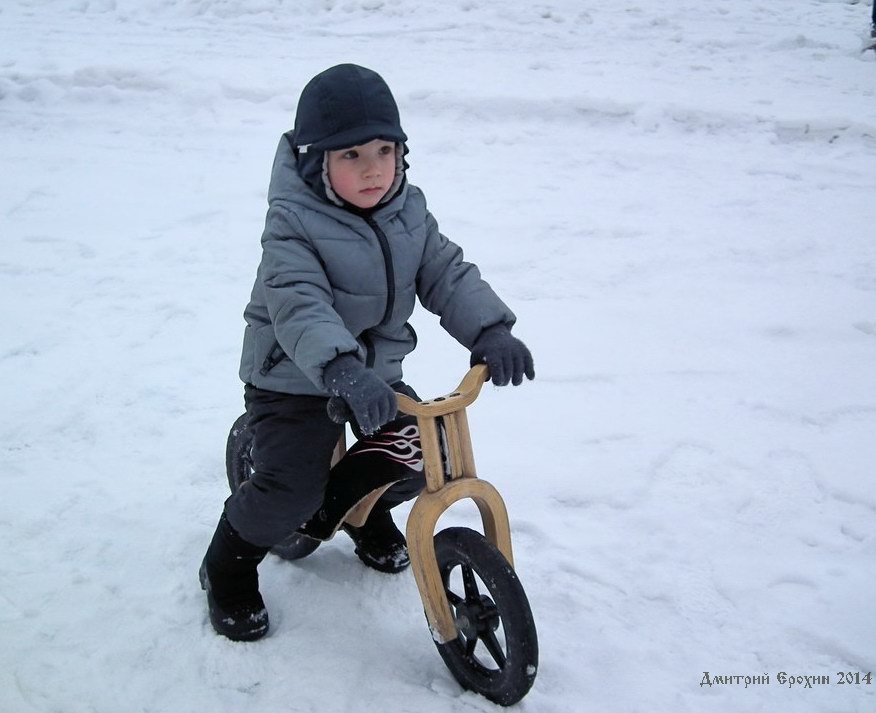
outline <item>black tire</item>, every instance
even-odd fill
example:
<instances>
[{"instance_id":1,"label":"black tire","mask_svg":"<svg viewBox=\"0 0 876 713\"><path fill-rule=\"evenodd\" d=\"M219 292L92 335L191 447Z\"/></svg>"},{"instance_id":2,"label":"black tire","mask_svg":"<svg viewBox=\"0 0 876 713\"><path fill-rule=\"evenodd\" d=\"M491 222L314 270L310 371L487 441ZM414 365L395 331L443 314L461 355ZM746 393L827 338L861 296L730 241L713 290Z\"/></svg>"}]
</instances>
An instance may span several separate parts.
<instances>
[{"instance_id":1,"label":"black tire","mask_svg":"<svg viewBox=\"0 0 876 713\"><path fill-rule=\"evenodd\" d=\"M457 622L458 637L452 641L436 645L441 656L455 678L464 688L474 691L503 706L513 705L523 698L532 686L537 672L538 660L537 634L527 597L513 569L496 547L478 532L465 527L454 527L440 531L434 538L436 556L446 595Z\"/></svg>"},{"instance_id":2,"label":"black tire","mask_svg":"<svg viewBox=\"0 0 876 713\"><path fill-rule=\"evenodd\" d=\"M235 421L230 430L226 447L226 473L230 489L233 493L250 477L253 471L252 458L252 440L245 413ZM270 549L272 553L284 559L292 561L304 558L314 552L320 546L320 541L298 533L294 533Z\"/></svg>"}]
</instances>

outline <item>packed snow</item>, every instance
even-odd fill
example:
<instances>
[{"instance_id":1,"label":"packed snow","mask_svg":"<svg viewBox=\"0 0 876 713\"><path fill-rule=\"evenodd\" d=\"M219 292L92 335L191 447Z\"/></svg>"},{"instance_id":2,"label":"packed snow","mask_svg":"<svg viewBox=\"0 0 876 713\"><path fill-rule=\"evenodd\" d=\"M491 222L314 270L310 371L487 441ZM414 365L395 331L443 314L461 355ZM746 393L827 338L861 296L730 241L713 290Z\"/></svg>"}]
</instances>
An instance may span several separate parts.
<instances>
[{"instance_id":1,"label":"packed snow","mask_svg":"<svg viewBox=\"0 0 876 713\"><path fill-rule=\"evenodd\" d=\"M862 713L876 710L876 684L844 675L876 673L876 53L862 51L871 5L840 0L669 1L513 0L5 0L0 8L0 260L2 420L0 424L0 712L9 713L465 712L500 709L456 684L433 647L412 575L386 576L361 566L344 534L294 565L270 556L259 570L273 631L256 644L235 644L213 633L196 573L225 498L224 448L227 429L243 407L237 369L245 306L257 265L271 160L280 134L290 128L299 92L310 76L336 63L355 62L378 70L394 89L410 141L410 180L424 189L443 232L459 243L520 318L515 331L535 353L537 380L517 388L487 388L469 412L479 473L501 490L510 511L517 568L539 627L540 667L534 688L516 709L533 713ZM467 354L422 309L414 316L421 346L406 362L406 377L424 396L450 392L468 367ZM477 526L476 510L464 503L441 522Z\"/></svg>"}]
</instances>

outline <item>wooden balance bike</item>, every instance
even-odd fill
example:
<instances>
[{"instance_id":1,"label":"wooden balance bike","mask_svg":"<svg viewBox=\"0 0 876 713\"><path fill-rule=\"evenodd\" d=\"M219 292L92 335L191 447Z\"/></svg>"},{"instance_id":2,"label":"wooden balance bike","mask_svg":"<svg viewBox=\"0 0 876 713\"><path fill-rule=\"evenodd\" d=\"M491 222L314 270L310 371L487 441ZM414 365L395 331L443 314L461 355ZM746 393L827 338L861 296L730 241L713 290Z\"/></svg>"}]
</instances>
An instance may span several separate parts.
<instances>
[{"instance_id":1,"label":"wooden balance bike","mask_svg":"<svg viewBox=\"0 0 876 713\"><path fill-rule=\"evenodd\" d=\"M505 504L495 487L477 477L466 410L477 398L488 376L486 365L473 366L453 393L421 402L398 393L399 412L416 418L416 430L408 425L406 437L422 449L422 463L418 468L388 460L378 473L357 472L354 457L362 441L358 441L347 451L343 434L337 446L323 507L295 533L271 550L280 557L291 561L309 555L323 542L331 538L345 522L360 528L380 496L395 483L425 474L425 486L410 511L406 529L409 557L433 639L443 660L460 685L506 707L519 701L532 687L537 671L538 655L537 634L527 597L514 571L509 521ZM252 474L251 439L244 414L235 423L230 432L226 456L229 485L234 491ZM467 527L450 527L434 533L439 519L454 503L468 499L475 502L482 520L483 534ZM381 432L398 442L399 434L389 423Z\"/></svg>"}]
</instances>

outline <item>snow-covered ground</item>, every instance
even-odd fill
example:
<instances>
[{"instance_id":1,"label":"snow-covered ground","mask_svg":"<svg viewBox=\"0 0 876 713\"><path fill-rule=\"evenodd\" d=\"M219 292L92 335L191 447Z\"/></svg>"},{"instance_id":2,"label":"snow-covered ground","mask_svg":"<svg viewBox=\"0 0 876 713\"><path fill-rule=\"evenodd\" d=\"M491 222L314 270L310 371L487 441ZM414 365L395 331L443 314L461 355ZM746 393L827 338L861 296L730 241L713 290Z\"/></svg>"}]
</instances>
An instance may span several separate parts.
<instances>
[{"instance_id":1,"label":"snow-covered ground","mask_svg":"<svg viewBox=\"0 0 876 713\"><path fill-rule=\"evenodd\" d=\"M362 567L342 535L297 565L269 558L260 570L273 633L256 644L233 644L212 633L195 573L226 495L223 460L226 430L243 405L237 370L242 314L257 264L270 162L306 79L328 66L350 60L379 70L396 92L410 141L411 180L423 187L444 232L460 243L519 315L518 333L534 351L539 378L517 389L487 389L470 414L480 473L500 488L511 512L517 568L537 620L541 653L537 684L517 708L532 713L775 713L862 713L876 710L876 684L839 684L838 672L876 672L876 57L860 50L871 6L837 0L598 2L591 0L301 0L5 0L0 7L0 379L5 407L0 423L0 712L9 713L463 712L498 708L455 684L432 646L412 576L385 576ZM422 311L415 316L421 347L408 361L407 376L423 395L447 392L468 366L466 354ZM700 684L708 676L770 676L769 684ZM830 684L782 686L780 675L829 677ZM474 510L463 505L446 521L474 525Z\"/></svg>"}]
</instances>

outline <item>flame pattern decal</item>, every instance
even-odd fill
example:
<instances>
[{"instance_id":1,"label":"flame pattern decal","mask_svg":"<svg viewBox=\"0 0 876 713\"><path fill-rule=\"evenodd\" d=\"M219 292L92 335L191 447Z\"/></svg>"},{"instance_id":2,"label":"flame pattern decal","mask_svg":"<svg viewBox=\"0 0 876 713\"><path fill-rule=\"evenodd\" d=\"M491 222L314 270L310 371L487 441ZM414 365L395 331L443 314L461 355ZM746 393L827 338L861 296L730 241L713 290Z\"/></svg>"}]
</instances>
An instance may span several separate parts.
<instances>
[{"instance_id":1,"label":"flame pattern decal","mask_svg":"<svg viewBox=\"0 0 876 713\"><path fill-rule=\"evenodd\" d=\"M424 467L418 427L414 425L409 425L396 431L384 431L359 441L355 452L351 451L350 455L358 455L366 453L378 453L395 462L400 463L418 472L422 472Z\"/></svg>"}]
</instances>

